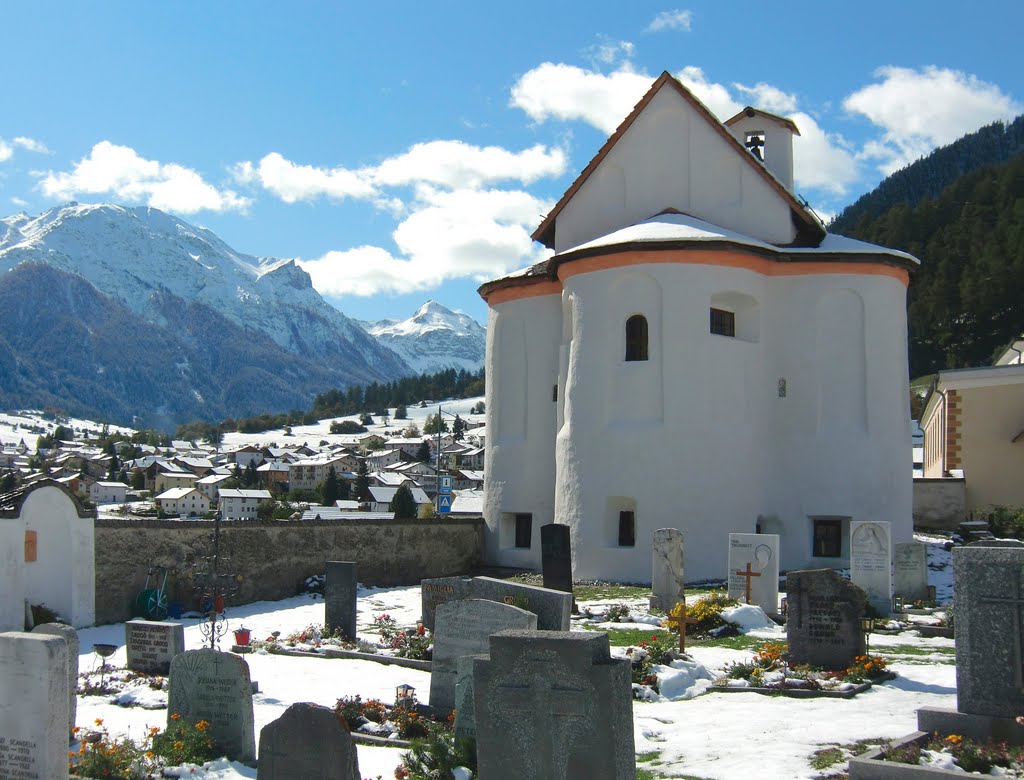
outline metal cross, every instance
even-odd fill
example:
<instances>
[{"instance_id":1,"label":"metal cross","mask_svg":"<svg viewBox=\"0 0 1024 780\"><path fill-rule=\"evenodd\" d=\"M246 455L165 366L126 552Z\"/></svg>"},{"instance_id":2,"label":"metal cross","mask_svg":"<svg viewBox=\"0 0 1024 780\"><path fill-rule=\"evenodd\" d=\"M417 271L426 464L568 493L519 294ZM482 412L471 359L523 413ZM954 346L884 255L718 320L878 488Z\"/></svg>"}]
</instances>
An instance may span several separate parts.
<instances>
[{"instance_id":1,"label":"metal cross","mask_svg":"<svg viewBox=\"0 0 1024 780\"><path fill-rule=\"evenodd\" d=\"M545 659L529 660L530 682L527 686L499 686L499 690L504 694L508 710L525 713L524 722L531 725L538 744L537 754L540 764L536 780L553 780L564 777L565 765L555 766L554 717L586 719L585 691L560 688L556 688L554 671L549 661ZM564 759L564 754L558 757Z\"/></svg>"}]
</instances>

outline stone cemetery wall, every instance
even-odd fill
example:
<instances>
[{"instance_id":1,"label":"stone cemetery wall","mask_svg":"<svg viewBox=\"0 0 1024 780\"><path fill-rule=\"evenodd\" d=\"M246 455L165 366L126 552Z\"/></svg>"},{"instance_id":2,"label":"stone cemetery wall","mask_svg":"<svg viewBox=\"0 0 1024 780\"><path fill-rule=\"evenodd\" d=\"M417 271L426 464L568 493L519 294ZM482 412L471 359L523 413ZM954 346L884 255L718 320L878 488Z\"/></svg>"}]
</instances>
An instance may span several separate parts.
<instances>
[{"instance_id":1,"label":"stone cemetery wall","mask_svg":"<svg viewBox=\"0 0 1024 780\"><path fill-rule=\"evenodd\" d=\"M306 578L324 572L324 560L357 560L361 582L374 585L416 584L422 579L470 572L483 562L483 518L460 519L399 521L378 520L281 522L277 521L226 521L222 523L222 553L230 557L227 567L238 575L235 603L280 599L297 594ZM96 623L121 622L133 616L134 599L144 586L149 565L168 567L168 599L185 603L188 609L195 606L189 565L207 554L213 521L188 522L146 519L97 519L95 539L96 575Z\"/></svg>"},{"instance_id":2,"label":"stone cemetery wall","mask_svg":"<svg viewBox=\"0 0 1024 780\"><path fill-rule=\"evenodd\" d=\"M63 637L18 632L0 633L0 778L7 780L49 780L67 776L69 708L68 647Z\"/></svg>"},{"instance_id":3,"label":"stone cemetery wall","mask_svg":"<svg viewBox=\"0 0 1024 780\"><path fill-rule=\"evenodd\" d=\"M929 529L956 530L959 524L966 516L966 481L962 478L914 478L913 483L913 507L912 512L915 529Z\"/></svg>"}]
</instances>

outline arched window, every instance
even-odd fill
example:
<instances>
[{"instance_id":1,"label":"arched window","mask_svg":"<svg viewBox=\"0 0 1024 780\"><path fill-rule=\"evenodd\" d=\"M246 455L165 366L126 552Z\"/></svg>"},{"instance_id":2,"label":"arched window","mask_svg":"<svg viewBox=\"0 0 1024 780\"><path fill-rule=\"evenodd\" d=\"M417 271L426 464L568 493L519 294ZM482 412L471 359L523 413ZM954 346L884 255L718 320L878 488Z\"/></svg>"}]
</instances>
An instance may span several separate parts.
<instances>
[{"instance_id":1,"label":"arched window","mask_svg":"<svg viewBox=\"0 0 1024 780\"><path fill-rule=\"evenodd\" d=\"M626 342L625 361L648 361L648 324L646 318L642 315L633 315L626 320Z\"/></svg>"}]
</instances>

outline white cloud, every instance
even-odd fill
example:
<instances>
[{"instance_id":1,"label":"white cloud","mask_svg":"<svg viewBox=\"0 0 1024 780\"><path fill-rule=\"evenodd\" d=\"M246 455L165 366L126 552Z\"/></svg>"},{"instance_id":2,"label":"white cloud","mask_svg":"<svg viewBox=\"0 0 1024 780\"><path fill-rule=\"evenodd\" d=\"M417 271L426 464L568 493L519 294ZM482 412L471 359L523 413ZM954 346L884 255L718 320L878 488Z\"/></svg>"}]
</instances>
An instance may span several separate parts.
<instances>
[{"instance_id":1,"label":"white cloud","mask_svg":"<svg viewBox=\"0 0 1024 780\"><path fill-rule=\"evenodd\" d=\"M852 184L858 180L860 173L856 157L842 137L835 134L826 133L811 116L805 113L795 112L788 115L800 129L801 135L794 137L794 178L797 188L817 188L826 190L836 195L845 195Z\"/></svg>"},{"instance_id":2,"label":"white cloud","mask_svg":"<svg viewBox=\"0 0 1024 780\"><path fill-rule=\"evenodd\" d=\"M10 197L10 202L16 206L20 208L25 208L29 206L29 202L22 198L16 196Z\"/></svg>"},{"instance_id":3,"label":"white cloud","mask_svg":"<svg viewBox=\"0 0 1024 780\"><path fill-rule=\"evenodd\" d=\"M672 10L658 13L645 30L649 32L658 32L667 30L688 32L691 31L693 12L689 10Z\"/></svg>"},{"instance_id":4,"label":"white cloud","mask_svg":"<svg viewBox=\"0 0 1024 780\"><path fill-rule=\"evenodd\" d=\"M243 183L258 183L287 203L310 200L323 196L339 200L346 198L371 198L376 192L371 183L359 172L340 167L334 168L324 168L294 163L276 152L271 152L262 158L256 166L249 162L238 163L232 170L237 180Z\"/></svg>"},{"instance_id":5,"label":"white cloud","mask_svg":"<svg viewBox=\"0 0 1024 780\"><path fill-rule=\"evenodd\" d=\"M0 137L0 162L4 162L12 157L13 153L13 148Z\"/></svg>"},{"instance_id":6,"label":"white cloud","mask_svg":"<svg viewBox=\"0 0 1024 780\"><path fill-rule=\"evenodd\" d=\"M627 41L615 41L604 37L597 43L584 50L584 54L596 65L614 65L619 62L628 61L633 55L635 48L634 43Z\"/></svg>"},{"instance_id":7,"label":"white cloud","mask_svg":"<svg viewBox=\"0 0 1024 780\"><path fill-rule=\"evenodd\" d=\"M634 72L629 65L624 65L612 73L604 74L565 64L546 62L524 74L512 88L510 105L521 109L537 123L552 118L562 120L581 120L609 134L614 131L650 87L653 78L645 74Z\"/></svg>"},{"instance_id":8,"label":"white cloud","mask_svg":"<svg viewBox=\"0 0 1024 780\"><path fill-rule=\"evenodd\" d=\"M542 178L562 175L566 171L567 161L564 151L558 148L549 148L539 144L519 152L513 152L497 146L479 147L456 140L447 140L416 144L403 154L385 160L367 173L371 180L378 185L398 186L423 182L440 185L454 189L479 187L503 180L515 180L528 184Z\"/></svg>"},{"instance_id":9,"label":"white cloud","mask_svg":"<svg viewBox=\"0 0 1024 780\"><path fill-rule=\"evenodd\" d=\"M687 66L675 76L682 83L721 121L728 119L742 109L743 105L734 99L726 86L719 83L708 81L702 69L695 66Z\"/></svg>"},{"instance_id":10,"label":"white cloud","mask_svg":"<svg viewBox=\"0 0 1024 780\"><path fill-rule=\"evenodd\" d=\"M13 139L14 144L28 151L43 154L49 154L50 151L43 142L28 137L18 136Z\"/></svg>"},{"instance_id":11,"label":"white cloud","mask_svg":"<svg viewBox=\"0 0 1024 780\"><path fill-rule=\"evenodd\" d=\"M46 172L38 185L47 197L73 200L81 194L112 196L123 202L140 203L181 214L190 214L205 210L218 212L229 211L244 211L251 201L230 190L217 188L205 181L196 171L174 163L163 163L143 158L132 148L101 141L68 172Z\"/></svg>"},{"instance_id":12,"label":"white cloud","mask_svg":"<svg viewBox=\"0 0 1024 780\"><path fill-rule=\"evenodd\" d=\"M551 205L523 191L484 190L470 189L444 191L423 184L417 188L416 203L410 215L398 225L393 235L399 254L374 246L363 246L344 251L332 251L317 259L299 262L312 278L314 287L323 294L333 296L357 295L368 296L383 292L406 293L433 287L449 278L470 277L483 281L539 260L547 252L532 241L529 234L538 219Z\"/></svg>"},{"instance_id":13,"label":"white cloud","mask_svg":"<svg viewBox=\"0 0 1024 780\"><path fill-rule=\"evenodd\" d=\"M881 80L849 95L842 104L846 110L866 117L884 131L881 138L866 144L862 157L879 160L879 169L887 174L983 125L999 119L1010 119L1024 111L1019 103L995 86L963 72L931 66L918 70L887 65L874 73Z\"/></svg>"},{"instance_id":14,"label":"white cloud","mask_svg":"<svg viewBox=\"0 0 1024 780\"><path fill-rule=\"evenodd\" d=\"M752 105L762 110L779 114L788 114L797 110L797 100L795 96L771 85L761 82L752 87L748 87L739 83L733 83L733 87L750 98Z\"/></svg>"}]
</instances>

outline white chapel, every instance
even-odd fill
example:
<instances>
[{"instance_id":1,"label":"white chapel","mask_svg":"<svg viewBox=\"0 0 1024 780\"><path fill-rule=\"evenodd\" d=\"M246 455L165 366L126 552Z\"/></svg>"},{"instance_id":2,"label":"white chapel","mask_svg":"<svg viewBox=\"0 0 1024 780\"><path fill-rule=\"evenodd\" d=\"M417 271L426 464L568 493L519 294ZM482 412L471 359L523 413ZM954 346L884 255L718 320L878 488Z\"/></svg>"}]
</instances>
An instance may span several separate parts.
<instances>
[{"instance_id":1,"label":"white chapel","mask_svg":"<svg viewBox=\"0 0 1024 780\"><path fill-rule=\"evenodd\" d=\"M500 565L540 568L540 526L553 522L570 526L575 578L651 582L651 535L661 527L684 532L686 580L726 577L729 532L780 534L782 569L848 566L850 520L889 520L894 543L912 536L906 302L909 274L919 262L908 254L827 233L818 218L793 194L793 121L748 107L722 124L678 80L663 72L532 235L555 252L548 261L481 286L488 308L485 516L488 561Z\"/></svg>"}]
</instances>

